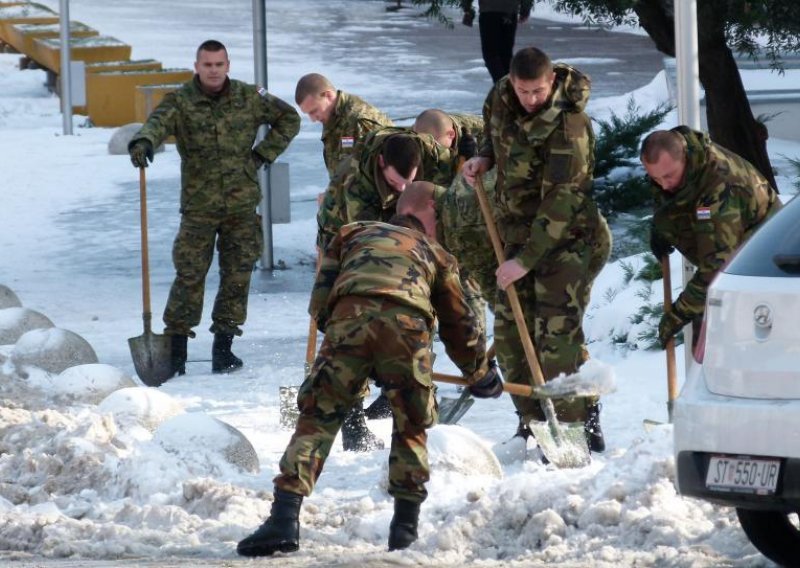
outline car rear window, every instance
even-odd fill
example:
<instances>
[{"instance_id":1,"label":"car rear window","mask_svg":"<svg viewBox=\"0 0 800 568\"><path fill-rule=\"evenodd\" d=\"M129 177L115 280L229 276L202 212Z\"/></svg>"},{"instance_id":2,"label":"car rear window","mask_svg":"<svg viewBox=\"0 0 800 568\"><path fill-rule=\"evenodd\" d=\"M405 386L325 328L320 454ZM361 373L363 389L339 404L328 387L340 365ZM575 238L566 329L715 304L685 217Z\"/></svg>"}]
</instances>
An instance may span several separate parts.
<instances>
[{"instance_id":1,"label":"car rear window","mask_svg":"<svg viewBox=\"0 0 800 568\"><path fill-rule=\"evenodd\" d=\"M794 197L776 214L761 227L756 232L743 246L726 268L725 273L747 276L800 277L800 200Z\"/></svg>"}]
</instances>

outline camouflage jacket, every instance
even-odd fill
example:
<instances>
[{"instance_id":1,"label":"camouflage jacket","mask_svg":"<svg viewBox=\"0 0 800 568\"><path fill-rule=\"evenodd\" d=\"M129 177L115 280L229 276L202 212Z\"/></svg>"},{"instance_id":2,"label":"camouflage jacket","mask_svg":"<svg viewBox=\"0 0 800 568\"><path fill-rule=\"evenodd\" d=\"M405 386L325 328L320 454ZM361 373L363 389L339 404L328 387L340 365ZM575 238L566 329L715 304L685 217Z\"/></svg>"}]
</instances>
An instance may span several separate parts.
<instances>
[{"instance_id":1,"label":"camouflage jacket","mask_svg":"<svg viewBox=\"0 0 800 568\"><path fill-rule=\"evenodd\" d=\"M776 192L755 167L743 158L712 142L706 134L681 126L673 129L685 138L687 145L687 161L683 184L673 193L664 192L653 183L654 205L653 230L678 249L698 269L674 303L679 311L690 317L700 316L704 311L707 290L713 278L743 242L771 215L781 207Z\"/></svg>"},{"instance_id":2,"label":"camouflage jacket","mask_svg":"<svg viewBox=\"0 0 800 568\"><path fill-rule=\"evenodd\" d=\"M567 243L592 238L600 215L591 196L594 162L594 136L590 120L584 109L589 97L591 79L565 64L556 64L553 92L545 106L535 113L527 113L519 103L508 77L501 79L491 90L484 105L485 134L479 155L490 158L497 168L496 217L499 232L506 244L521 245L520 252L514 257L526 269L533 269L552 252Z\"/></svg>"},{"instance_id":3,"label":"camouflage jacket","mask_svg":"<svg viewBox=\"0 0 800 568\"><path fill-rule=\"evenodd\" d=\"M218 96L209 96L202 91L196 77L174 92L168 93L133 138L131 144L140 139L148 139L155 149L169 136L175 136L181 161L181 212L227 214L253 210L260 200L260 189L257 182L255 163L252 156L252 149L259 126L265 124L271 127L269 133L256 149L269 164L280 155L300 130L300 118L294 107L256 87L236 80L230 80L224 92Z\"/></svg>"},{"instance_id":4,"label":"camouflage jacket","mask_svg":"<svg viewBox=\"0 0 800 568\"><path fill-rule=\"evenodd\" d=\"M380 170L378 158L387 139L392 135L401 134L413 137L419 145L423 158L415 179L437 183L448 183L452 176L452 154L450 150L439 145L431 135L415 133L409 129L397 127L386 127L370 133L359 143L350 159L349 166L338 171L329 185L317 216L318 224L318 245L324 248L341 226L351 222L365 220L386 221L394 214L398 194L387 185Z\"/></svg>"},{"instance_id":5,"label":"camouflage jacket","mask_svg":"<svg viewBox=\"0 0 800 568\"><path fill-rule=\"evenodd\" d=\"M319 329L324 329L337 301L348 296L386 298L415 312L426 319L429 330L437 318L439 334L445 344L448 355L466 375L472 374L485 364L485 339L479 331L476 318L464 298L455 259L436 243L429 240L420 231L379 222L366 221L349 224L341 229L323 255L309 305L309 313L317 322Z\"/></svg>"},{"instance_id":6,"label":"camouflage jacket","mask_svg":"<svg viewBox=\"0 0 800 568\"><path fill-rule=\"evenodd\" d=\"M474 188L465 183L457 181L449 188L434 186L434 200L437 217L437 239L457 260L461 269L475 279L484 295L490 296L497 287L495 273L498 266L496 258L480 208ZM494 196L494 183L483 182L490 203Z\"/></svg>"},{"instance_id":7,"label":"camouflage jacket","mask_svg":"<svg viewBox=\"0 0 800 568\"><path fill-rule=\"evenodd\" d=\"M323 126L322 134L323 150L323 156L330 178L333 179L336 169L343 159L349 157L352 153L356 143L362 139L368 133L379 128L393 125L392 121L383 113L357 96L337 91L336 105L330 118Z\"/></svg>"}]
</instances>

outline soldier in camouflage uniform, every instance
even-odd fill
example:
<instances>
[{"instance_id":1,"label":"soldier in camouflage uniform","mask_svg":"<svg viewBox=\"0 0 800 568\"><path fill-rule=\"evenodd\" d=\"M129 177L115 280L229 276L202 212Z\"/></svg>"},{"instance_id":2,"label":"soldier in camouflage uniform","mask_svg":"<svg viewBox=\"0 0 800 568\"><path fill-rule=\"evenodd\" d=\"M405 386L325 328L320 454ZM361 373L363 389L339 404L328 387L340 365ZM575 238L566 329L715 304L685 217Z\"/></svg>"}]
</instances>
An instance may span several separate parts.
<instances>
[{"instance_id":1,"label":"soldier in camouflage uniform","mask_svg":"<svg viewBox=\"0 0 800 568\"><path fill-rule=\"evenodd\" d=\"M302 112L308 115L312 121L322 123L323 156L329 175L329 183L333 181L338 168L347 169L354 149L368 133L386 126L393 126L392 121L383 113L358 97L336 89L326 77L315 72L302 76L296 85L295 100ZM366 416L361 398L347 417L342 431L343 445L346 451L366 451L383 447L382 442L370 432L366 424ZM386 418L390 416L388 401L382 395L370 406L369 416L373 418ZM327 193L321 191L318 200L321 205ZM363 395L368 396L368 389Z\"/></svg>"},{"instance_id":2,"label":"soldier in camouflage uniform","mask_svg":"<svg viewBox=\"0 0 800 568\"><path fill-rule=\"evenodd\" d=\"M229 60L224 44L209 39L198 47L194 78L177 91L167 94L128 145L133 166L141 168L153 160L153 150L169 136L175 136L181 161L181 225L172 250L176 273L164 314L165 334L172 336L172 366L174 374L184 374L187 355L187 338L196 336L192 330L201 320L206 275L213 258L215 242L219 253L220 283L212 313L212 371L227 372L242 367L242 361L231 352L232 337L243 334L240 326L245 322L251 273L263 247L261 227L256 211L261 195L256 175L257 168L272 163L286 148L299 131L300 117L292 106L271 95L264 89L228 78ZM261 124L270 125L269 135L254 148L256 133Z\"/></svg>"},{"instance_id":3,"label":"soldier in camouflage uniform","mask_svg":"<svg viewBox=\"0 0 800 568\"><path fill-rule=\"evenodd\" d=\"M592 270L595 239L603 219L591 197L594 156L594 136L589 117L583 112L589 96L590 79L568 65L554 65L543 51L530 47L519 50L512 59L511 72L491 89L484 105L486 132L478 156L467 162L462 170L469 183L495 165L497 169L495 217L508 259L497 269L498 296L495 315L495 339L500 360L509 382L531 384L532 380L507 296L502 291L515 282L522 308L546 380L552 380L562 373L574 373L588 357L581 325L594 277ZM587 426L592 451L604 451L604 442L599 427L599 406L596 399L580 398L554 403L559 420L571 422L583 421ZM514 396L514 401L521 418L518 436L530 436L526 426L531 419L544 420L539 402Z\"/></svg>"},{"instance_id":4,"label":"soldier in camouflage uniform","mask_svg":"<svg viewBox=\"0 0 800 568\"><path fill-rule=\"evenodd\" d=\"M406 185L416 179L444 183L452 179L452 155L450 150L439 145L431 135L416 133L408 129L396 127L385 127L368 134L358 146L351 157L348 165L339 169L329 185L317 216L318 226L318 244L322 250L344 224L361 220L387 220L393 216L397 197Z\"/></svg>"},{"instance_id":5,"label":"soldier in camouflage uniform","mask_svg":"<svg viewBox=\"0 0 800 568\"><path fill-rule=\"evenodd\" d=\"M664 313L657 329L662 346L688 323L694 323L696 340L704 312L707 290L713 278L745 240L769 217L781 207L776 191L754 166L741 157L710 141L708 135L683 126L651 133L642 143L641 160L653 184L654 212L651 229L651 250L658 259L677 249L698 268L672 306L671 313Z\"/></svg>"},{"instance_id":6,"label":"soldier in camouflage uniform","mask_svg":"<svg viewBox=\"0 0 800 568\"><path fill-rule=\"evenodd\" d=\"M429 479L426 429L436 424L437 410L432 381L431 334L435 318L448 355L473 385L470 390L477 396L499 396L503 387L495 370L487 367L484 336L480 334L460 288L455 259L432 240L425 237L423 224L412 216L395 216L390 224L379 222L356 222L343 227L325 251L308 310L327 334L311 373L301 387L298 401L301 412L294 434L280 462L280 474L274 478L275 498L270 517L256 532L239 543L238 553L247 556L261 556L299 548L298 512L303 498L312 492L345 415L372 372L387 394L394 414L389 466L389 492L395 499L394 516L390 526L389 550L406 548L416 539L420 505L427 497L425 484Z\"/></svg>"},{"instance_id":7,"label":"soldier in camouflage uniform","mask_svg":"<svg viewBox=\"0 0 800 568\"><path fill-rule=\"evenodd\" d=\"M477 149L477 142L482 138L484 127L483 118L477 115L447 113L439 109L427 109L418 115L411 129L418 133L426 133L432 135L440 145L451 150L453 162L452 171L454 178L460 169L462 162L474 156ZM450 185L442 183L441 185Z\"/></svg>"},{"instance_id":8,"label":"soldier in camouflage uniform","mask_svg":"<svg viewBox=\"0 0 800 568\"><path fill-rule=\"evenodd\" d=\"M324 161L331 180L344 159L350 157L356 144L367 134L382 127L393 126L392 121L381 111L358 97L336 89L325 76L315 73L302 76L296 87L295 100L301 110L314 122L319 122L323 124L322 136Z\"/></svg>"}]
</instances>

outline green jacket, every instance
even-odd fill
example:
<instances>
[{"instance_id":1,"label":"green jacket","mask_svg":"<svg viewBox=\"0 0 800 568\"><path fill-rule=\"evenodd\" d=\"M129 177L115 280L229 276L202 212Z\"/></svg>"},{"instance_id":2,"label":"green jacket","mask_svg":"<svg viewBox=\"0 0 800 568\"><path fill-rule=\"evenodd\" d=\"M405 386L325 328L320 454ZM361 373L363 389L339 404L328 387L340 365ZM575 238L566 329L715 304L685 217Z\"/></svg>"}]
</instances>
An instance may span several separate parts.
<instances>
[{"instance_id":1,"label":"green jacket","mask_svg":"<svg viewBox=\"0 0 800 568\"><path fill-rule=\"evenodd\" d=\"M202 91L196 76L175 92L168 93L133 138L131 144L145 138L156 148L169 136L176 137L178 153L181 157L181 213L230 214L253 210L261 199L252 152L258 128L263 124L272 127L266 137L255 149L267 163L273 162L286 148L299 131L300 118L294 107L255 86L231 79L219 96L209 96Z\"/></svg>"},{"instance_id":2,"label":"green jacket","mask_svg":"<svg viewBox=\"0 0 800 568\"><path fill-rule=\"evenodd\" d=\"M519 103L508 77L501 79L491 90L484 105L485 134L479 155L490 158L497 168L496 217L499 232L507 245L519 245L520 252L514 258L529 271L566 244L589 239L595 234L600 215L591 196L595 141L590 119L584 111L590 93L590 78L565 64L555 64L556 79L551 97L542 109L532 114L527 113Z\"/></svg>"},{"instance_id":3,"label":"green jacket","mask_svg":"<svg viewBox=\"0 0 800 568\"><path fill-rule=\"evenodd\" d=\"M474 278L487 298L492 298L497 287L495 273L498 265L474 189L459 179L448 188L437 185L434 189L434 205L437 216L437 239L458 261L460 269ZM494 197L494 182L484 177L484 188L491 203ZM490 170L489 175L493 174L494 170Z\"/></svg>"},{"instance_id":4,"label":"green jacket","mask_svg":"<svg viewBox=\"0 0 800 568\"><path fill-rule=\"evenodd\" d=\"M406 128L396 127L385 127L368 134L357 147L346 168L338 170L329 186L317 216L318 224L318 243L323 249L343 224L365 220L386 221L394 214L398 194L386 184L380 171L378 158L388 137L400 134L412 137L419 145L422 157L422 162L415 179L437 183L448 183L452 176L452 155L450 150L441 146L429 134L418 134Z\"/></svg>"},{"instance_id":5,"label":"green jacket","mask_svg":"<svg viewBox=\"0 0 800 568\"><path fill-rule=\"evenodd\" d=\"M376 108L358 97L338 90L336 104L330 119L323 125L322 136L324 162L332 180L337 168L343 160L352 154L355 146L365 135L374 130L387 126L393 126L392 120Z\"/></svg>"},{"instance_id":6,"label":"green jacket","mask_svg":"<svg viewBox=\"0 0 800 568\"><path fill-rule=\"evenodd\" d=\"M683 184L673 193L667 193L653 183L654 207L653 230L678 249L697 269L675 302L676 309L692 319L703 315L708 287L713 278L745 240L770 216L780 208L781 204L774 189L753 165L739 156L711 141L707 134L680 126L672 130L683 135L687 145L687 161Z\"/></svg>"},{"instance_id":7,"label":"green jacket","mask_svg":"<svg viewBox=\"0 0 800 568\"><path fill-rule=\"evenodd\" d=\"M465 300L455 259L440 246L418 231L380 222L366 221L346 225L340 230L322 256L320 267L311 296L309 313L317 322L319 329L324 330L337 301L349 296L390 299L394 304L406 306L424 318L429 328L433 326L434 319L438 320L438 332L444 343L448 354L464 373L470 375L485 364L485 338L479 330L476 317Z\"/></svg>"}]
</instances>

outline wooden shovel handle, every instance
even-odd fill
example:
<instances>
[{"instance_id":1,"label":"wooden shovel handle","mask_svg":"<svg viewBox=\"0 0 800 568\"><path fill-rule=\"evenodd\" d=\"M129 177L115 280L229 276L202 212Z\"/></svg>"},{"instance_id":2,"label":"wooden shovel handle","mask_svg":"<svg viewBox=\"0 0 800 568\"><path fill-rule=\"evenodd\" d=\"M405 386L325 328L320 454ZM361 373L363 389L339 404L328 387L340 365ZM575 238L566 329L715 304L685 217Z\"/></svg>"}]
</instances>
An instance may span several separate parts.
<instances>
[{"instance_id":1,"label":"wooden shovel handle","mask_svg":"<svg viewBox=\"0 0 800 568\"><path fill-rule=\"evenodd\" d=\"M529 385L525 385L503 382L503 390L508 393L514 395L526 397L534 397L534 393L533 388ZM468 387L469 383L462 377L456 375L452 375L434 372L433 375L433 380L439 382L453 384Z\"/></svg>"},{"instance_id":2,"label":"wooden shovel handle","mask_svg":"<svg viewBox=\"0 0 800 568\"><path fill-rule=\"evenodd\" d=\"M305 359L306 373L310 371L316 356L317 333L318 331L317 324L315 318L311 317L309 322L309 326ZM318 274L321 266L322 253L321 249L318 249L315 271L315 279Z\"/></svg>"},{"instance_id":3,"label":"wooden shovel handle","mask_svg":"<svg viewBox=\"0 0 800 568\"><path fill-rule=\"evenodd\" d=\"M144 167L139 167L139 174L140 196L140 222L141 244L142 278L143 314L146 324L148 323L151 315L150 284L149 265L148 233L147 210L146 176Z\"/></svg>"},{"instance_id":4,"label":"wooden shovel handle","mask_svg":"<svg viewBox=\"0 0 800 568\"><path fill-rule=\"evenodd\" d=\"M509 301L529 367L533 377L534 383L538 386L542 386L546 383L537 357L535 348L528 332L524 316L514 284L512 283L505 291ZM506 261L502 244L483 185L482 179L479 174L476 178L475 188L479 203L499 265Z\"/></svg>"},{"instance_id":5,"label":"wooden shovel handle","mask_svg":"<svg viewBox=\"0 0 800 568\"><path fill-rule=\"evenodd\" d=\"M667 370L668 402L668 407L671 412L671 404L677 397L676 363L675 346L675 340L672 336L667 342L665 347ZM671 273L669 260L669 256L663 256L660 260L663 277L664 299L664 313L669 314L672 310L672 300ZM672 421L670 411L670 423Z\"/></svg>"}]
</instances>

